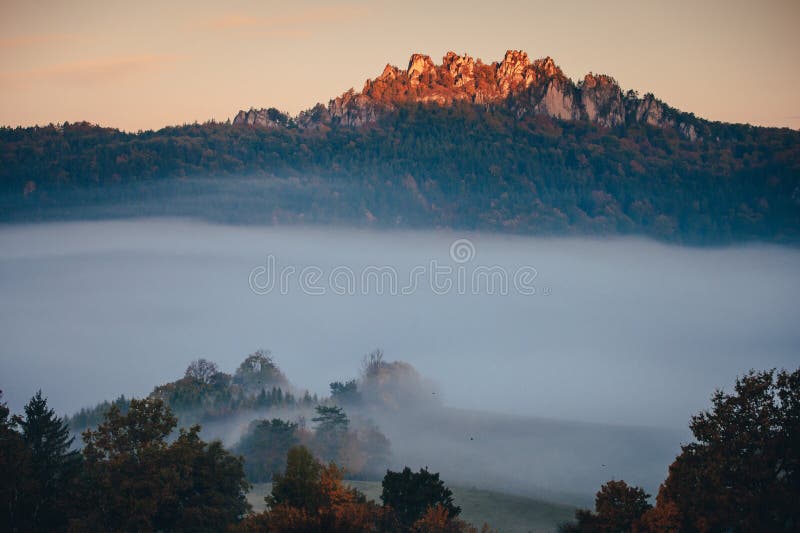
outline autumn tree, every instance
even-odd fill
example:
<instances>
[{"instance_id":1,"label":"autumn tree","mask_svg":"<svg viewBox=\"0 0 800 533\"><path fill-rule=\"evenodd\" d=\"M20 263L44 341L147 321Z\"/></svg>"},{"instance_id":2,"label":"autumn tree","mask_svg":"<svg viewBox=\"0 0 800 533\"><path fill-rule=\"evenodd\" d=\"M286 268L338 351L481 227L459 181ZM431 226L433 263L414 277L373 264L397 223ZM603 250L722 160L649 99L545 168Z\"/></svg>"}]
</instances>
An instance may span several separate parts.
<instances>
[{"instance_id":1,"label":"autumn tree","mask_svg":"<svg viewBox=\"0 0 800 533\"><path fill-rule=\"evenodd\" d=\"M385 364L383 360L384 354L381 349L376 349L363 357L361 364L363 377L372 377L377 375L383 368Z\"/></svg>"},{"instance_id":2,"label":"autumn tree","mask_svg":"<svg viewBox=\"0 0 800 533\"><path fill-rule=\"evenodd\" d=\"M357 490L346 487L342 482L342 471L335 464L323 465L303 445L291 449L288 453L286 471L275 476L271 495L265 499L268 506L267 511L247 518L235 529L239 531L254 531L283 532L287 531L351 533L375 530L381 520L381 511L375 504L371 503Z\"/></svg>"},{"instance_id":3,"label":"autumn tree","mask_svg":"<svg viewBox=\"0 0 800 533\"><path fill-rule=\"evenodd\" d=\"M683 530L681 514L674 502L664 500L660 495L658 496L656 506L645 512L641 517L636 529L636 533L677 533Z\"/></svg>"},{"instance_id":4,"label":"autumn tree","mask_svg":"<svg viewBox=\"0 0 800 533\"><path fill-rule=\"evenodd\" d=\"M435 506L429 507L425 512L408 530L412 533L479 533L495 533L486 522L480 530L457 518L453 517L445 506L438 504Z\"/></svg>"},{"instance_id":5,"label":"autumn tree","mask_svg":"<svg viewBox=\"0 0 800 533\"><path fill-rule=\"evenodd\" d=\"M286 468L284 472L275 474L273 478L273 483L271 495L267 497L267 504L271 507L284 504L288 506L312 511L320 505L320 497L318 489L318 482L322 468L321 464L305 446L295 446L288 451L286 462Z\"/></svg>"},{"instance_id":6,"label":"autumn tree","mask_svg":"<svg viewBox=\"0 0 800 533\"><path fill-rule=\"evenodd\" d=\"M693 417L690 426L696 441L682 447L682 452L670 467L667 479L660 490L657 508L673 504L680 516L681 530L722 531L796 531L800 526L800 438L800 369L793 372L772 370L761 372L753 371L737 379L732 395L718 390L712 397L712 408Z\"/></svg>"},{"instance_id":7,"label":"autumn tree","mask_svg":"<svg viewBox=\"0 0 800 533\"><path fill-rule=\"evenodd\" d=\"M86 468L81 501L81 515L72 522L75 529L138 530L219 530L236 521L249 509L245 496L248 485L245 480L242 460L225 451L219 442L205 443L199 437L200 426L181 431L171 445L168 440L176 425L176 419L161 399L148 398L141 400L132 399L127 413L123 415L115 405L111 407L104 422L95 429L84 432Z\"/></svg>"},{"instance_id":8,"label":"autumn tree","mask_svg":"<svg viewBox=\"0 0 800 533\"><path fill-rule=\"evenodd\" d=\"M652 507L648 501L649 496L641 487L632 487L622 480L617 481L613 480L603 485L596 495L595 502L595 511L583 510L576 511L577 524L562 526L561 531L566 532L630 532L637 526L642 515Z\"/></svg>"}]
</instances>

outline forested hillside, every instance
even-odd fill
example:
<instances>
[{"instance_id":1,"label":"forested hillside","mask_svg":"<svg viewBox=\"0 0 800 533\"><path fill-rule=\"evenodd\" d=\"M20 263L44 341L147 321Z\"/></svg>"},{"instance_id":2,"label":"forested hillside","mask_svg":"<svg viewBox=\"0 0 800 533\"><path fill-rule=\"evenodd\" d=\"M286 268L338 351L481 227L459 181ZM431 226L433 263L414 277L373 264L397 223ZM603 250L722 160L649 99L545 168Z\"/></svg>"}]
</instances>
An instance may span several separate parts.
<instances>
[{"instance_id":1,"label":"forested hillside","mask_svg":"<svg viewBox=\"0 0 800 533\"><path fill-rule=\"evenodd\" d=\"M185 215L248 223L335 222L397 227L448 227L539 234L642 234L676 242L719 243L752 239L796 243L800 225L800 134L794 131L712 124L713 137L698 141L685 139L675 130L639 125L609 129L584 121L563 121L535 114L517 119L504 109L461 104L446 107L416 104L399 108L375 124L359 128L335 127L312 130L291 127L270 129L214 123L185 126L135 134L84 124L0 130L0 181L3 190L0 218L5 221L93 217L93 208L108 216Z\"/></svg>"}]
</instances>

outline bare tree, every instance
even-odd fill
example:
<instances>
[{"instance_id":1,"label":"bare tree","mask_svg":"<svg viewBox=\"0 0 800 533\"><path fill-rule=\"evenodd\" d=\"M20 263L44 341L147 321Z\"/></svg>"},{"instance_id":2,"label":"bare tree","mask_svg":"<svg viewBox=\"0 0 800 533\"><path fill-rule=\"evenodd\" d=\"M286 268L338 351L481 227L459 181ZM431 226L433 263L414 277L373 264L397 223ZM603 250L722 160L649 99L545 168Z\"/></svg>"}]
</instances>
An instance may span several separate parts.
<instances>
[{"instance_id":1,"label":"bare tree","mask_svg":"<svg viewBox=\"0 0 800 533\"><path fill-rule=\"evenodd\" d=\"M191 362L186 371L185 376L205 384L209 384L212 383L214 376L219 373L219 370L217 364L206 359L201 358Z\"/></svg>"},{"instance_id":2,"label":"bare tree","mask_svg":"<svg viewBox=\"0 0 800 533\"><path fill-rule=\"evenodd\" d=\"M364 377L368 377L376 375L380 371L384 364L383 361L383 351L380 349L376 349L362 358L362 373Z\"/></svg>"}]
</instances>

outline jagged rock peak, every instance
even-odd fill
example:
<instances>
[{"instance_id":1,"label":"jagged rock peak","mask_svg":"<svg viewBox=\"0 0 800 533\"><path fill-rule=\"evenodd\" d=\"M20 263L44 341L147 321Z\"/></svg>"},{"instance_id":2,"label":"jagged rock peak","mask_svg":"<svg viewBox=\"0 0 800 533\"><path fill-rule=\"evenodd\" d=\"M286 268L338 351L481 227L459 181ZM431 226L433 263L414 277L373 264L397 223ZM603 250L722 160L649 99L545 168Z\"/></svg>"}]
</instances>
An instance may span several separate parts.
<instances>
[{"instance_id":1,"label":"jagged rock peak","mask_svg":"<svg viewBox=\"0 0 800 533\"><path fill-rule=\"evenodd\" d=\"M251 108L248 111L240 110L232 122L236 125L239 124L248 125L266 128L278 128L288 126L292 121L291 117L287 114L280 111L274 108L262 109L255 109Z\"/></svg>"},{"instance_id":2,"label":"jagged rock peak","mask_svg":"<svg viewBox=\"0 0 800 533\"><path fill-rule=\"evenodd\" d=\"M409 79L412 83L417 82L422 75L435 73L436 68L430 56L421 54L412 54L408 64L407 73Z\"/></svg>"},{"instance_id":3,"label":"jagged rock peak","mask_svg":"<svg viewBox=\"0 0 800 533\"><path fill-rule=\"evenodd\" d=\"M473 82L475 77L475 60L467 54L461 56L450 50L442 59L442 68L452 77L454 86L460 88Z\"/></svg>"},{"instance_id":4,"label":"jagged rock peak","mask_svg":"<svg viewBox=\"0 0 800 533\"><path fill-rule=\"evenodd\" d=\"M511 76L521 74L531 63L526 52L519 50L508 50L505 54L504 58L498 67L498 75L503 76Z\"/></svg>"},{"instance_id":5,"label":"jagged rock peak","mask_svg":"<svg viewBox=\"0 0 800 533\"><path fill-rule=\"evenodd\" d=\"M557 66L554 61L550 56L544 57L546 58L536 60L534 63L534 68L539 71L543 73L546 77L550 78L557 77L564 77L563 73L560 67Z\"/></svg>"},{"instance_id":6,"label":"jagged rock peak","mask_svg":"<svg viewBox=\"0 0 800 533\"><path fill-rule=\"evenodd\" d=\"M387 63L381 75L376 79L383 81L391 81L397 78L399 72L397 68Z\"/></svg>"},{"instance_id":7,"label":"jagged rock peak","mask_svg":"<svg viewBox=\"0 0 800 533\"><path fill-rule=\"evenodd\" d=\"M526 51L508 50L501 61L487 64L466 54L460 55L450 50L445 54L440 65L436 65L429 55L413 53L405 70L388 63L378 77L366 80L361 92L350 90L321 107L302 113L293 121L276 110L259 110L241 111L232 122L239 124L271 128L289 124L304 128L320 128L336 124L357 127L373 122L405 103L449 105L459 102L506 107L519 117L529 114L544 115L563 120L587 120L609 128L637 122L659 127L671 127L690 140L698 138L693 119L649 95L640 99L634 91L624 94L612 76L589 73L577 84L567 77L550 56L531 61Z\"/></svg>"},{"instance_id":8,"label":"jagged rock peak","mask_svg":"<svg viewBox=\"0 0 800 533\"><path fill-rule=\"evenodd\" d=\"M613 77L603 74L596 74L589 72L584 78L582 87L586 88L605 87L613 86L614 87L619 87L616 81Z\"/></svg>"}]
</instances>

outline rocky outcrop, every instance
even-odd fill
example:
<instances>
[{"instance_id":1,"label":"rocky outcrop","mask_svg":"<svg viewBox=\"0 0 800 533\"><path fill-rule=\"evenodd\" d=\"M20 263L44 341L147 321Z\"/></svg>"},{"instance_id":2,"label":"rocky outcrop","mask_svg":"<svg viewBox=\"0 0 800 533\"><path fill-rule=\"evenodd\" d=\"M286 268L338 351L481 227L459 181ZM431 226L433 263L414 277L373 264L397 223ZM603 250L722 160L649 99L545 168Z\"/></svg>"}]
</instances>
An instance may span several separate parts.
<instances>
[{"instance_id":1,"label":"rocky outcrop","mask_svg":"<svg viewBox=\"0 0 800 533\"><path fill-rule=\"evenodd\" d=\"M580 87L581 101L586 117L590 121L596 122L607 127L612 127L624 124L626 116L626 111L623 94L615 80L609 76L589 73L585 77Z\"/></svg>"},{"instance_id":2,"label":"rocky outcrop","mask_svg":"<svg viewBox=\"0 0 800 533\"><path fill-rule=\"evenodd\" d=\"M233 124L272 128L294 124L302 128L316 128L336 125L359 127L375 122L404 103L424 103L447 105L460 101L483 105L508 106L519 117L529 114L539 114L562 120L587 120L609 128L638 123L674 129L685 138L694 141L699 138L694 118L669 107L650 94L640 98L632 91L625 94L611 76L588 73L578 85L566 77L550 56L532 61L523 50L508 50L501 62L486 64L469 56L448 52L437 66L428 55L412 54L405 70L388 64L379 76L365 82L360 93L352 89L329 102L327 106L318 105L292 119L274 109L240 111Z\"/></svg>"},{"instance_id":3,"label":"rocky outcrop","mask_svg":"<svg viewBox=\"0 0 800 533\"><path fill-rule=\"evenodd\" d=\"M460 56L451 51L446 54L443 59L443 67L452 79L453 86L459 88L472 86L475 79L475 62L473 58L468 55Z\"/></svg>"},{"instance_id":4,"label":"rocky outcrop","mask_svg":"<svg viewBox=\"0 0 800 533\"><path fill-rule=\"evenodd\" d=\"M254 109L252 108L248 111L240 110L233 121L233 125L247 125L265 128L279 128L288 126L292 120L290 116L274 108L262 109Z\"/></svg>"},{"instance_id":5,"label":"rocky outcrop","mask_svg":"<svg viewBox=\"0 0 800 533\"><path fill-rule=\"evenodd\" d=\"M410 59L406 74L408 78L408 81L411 86L417 86L420 82L420 78L436 78L436 68L432 60L429 56L420 54L413 54Z\"/></svg>"}]
</instances>

